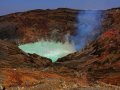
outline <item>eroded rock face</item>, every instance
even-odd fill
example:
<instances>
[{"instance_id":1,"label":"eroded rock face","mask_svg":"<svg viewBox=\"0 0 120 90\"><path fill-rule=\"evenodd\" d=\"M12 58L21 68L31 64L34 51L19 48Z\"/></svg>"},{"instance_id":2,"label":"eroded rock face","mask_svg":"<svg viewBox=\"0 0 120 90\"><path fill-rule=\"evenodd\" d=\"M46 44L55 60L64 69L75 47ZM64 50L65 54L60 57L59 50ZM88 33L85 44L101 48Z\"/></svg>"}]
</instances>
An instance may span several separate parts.
<instances>
[{"instance_id":1,"label":"eroded rock face","mask_svg":"<svg viewBox=\"0 0 120 90\"><path fill-rule=\"evenodd\" d=\"M4 39L0 41L0 84L2 87L15 89L19 87L24 89L22 90L27 90L28 88L31 90L38 90L36 89L46 90L47 86L50 90L54 90L60 89L65 90L84 89L80 87L85 86L92 90L97 89L103 90L107 88L111 89L111 90L116 88L119 90L120 82L120 44L120 24L119 20L120 16L120 9L113 9L105 11L106 16L103 21L103 32L96 40L92 42L84 49L80 52L76 52L74 53L59 59L57 62L53 63L48 59L39 56L35 54L28 54L22 51L17 47L18 43L23 43L34 42L37 40L42 38L47 39L51 39L64 42L64 35L69 32L70 34L74 33L75 27L75 19L78 11L69 9L59 9L55 10L38 10L22 13L18 13L0 17L0 39ZM99 87L95 86L99 84ZM112 84L110 86L107 84ZM113 87L112 85L117 85ZM56 38L56 36L60 36ZM15 43L11 43L11 41Z\"/></svg>"},{"instance_id":2,"label":"eroded rock face","mask_svg":"<svg viewBox=\"0 0 120 90\"><path fill-rule=\"evenodd\" d=\"M65 75L70 75L74 77L86 76L83 74L86 74L87 79L93 82L101 82L101 81L109 84L116 85L120 86L120 50L120 26L119 28L120 22L118 21L120 17L120 9L112 9L107 11L106 12L106 17L104 18L104 22L106 23L103 23L104 27L103 28L104 31L99 37L96 41L94 41L87 46L83 51L74 53L67 56L63 58L58 59L58 60L55 65L56 65L55 68L57 67L58 69L57 73L59 73L59 70L61 70L60 73L64 72ZM72 72L76 72L72 74L69 73L72 71ZM107 19L108 21L108 22L106 21ZM76 73L77 71L77 74L74 74ZM62 70L61 68L62 66ZM82 76L81 74L82 72ZM111 20L113 21L110 21Z\"/></svg>"},{"instance_id":3,"label":"eroded rock face","mask_svg":"<svg viewBox=\"0 0 120 90\"><path fill-rule=\"evenodd\" d=\"M54 10L35 10L21 13L9 14L11 15L1 16L0 19L0 39L5 39L18 43L26 43L35 42L42 39L47 40L61 41L64 42L65 40L65 36L67 33L72 34L74 31L76 27L75 28L76 21L76 17L78 12L77 10L67 9L58 9Z\"/></svg>"},{"instance_id":4,"label":"eroded rock face","mask_svg":"<svg viewBox=\"0 0 120 90\"><path fill-rule=\"evenodd\" d=\"M50 67L53 69L49 69L56 73L60 73L58 74L65 76L69 76L79 78L86 78L86 81L93 82L93 83L98 82L103 82L108 84L120 86L120 50L119 46L120 42L120 29L118 30L109 30L105 32L99 37L97 41L92 43L85 48L82 52L77 52L69 55L65 57L58 60L54 65L54 67ZM106 33L109 35L112 35L108 33L112 33L113 36L107 36Z\"/></svg>"},{"instance_id":5,"label":"eroded rock face","mask_svg":"<svg viewBox=\"0 0 120 90\"><path fill-rule=\"evenodd\" d=\"M32 68L37 67L43 67L48 65L52 63L51 60L50 60L46 58L41 57L35 54L31 55L33 54L28 54L19 49L18 46L13 43L12 43L8 41L6 41L0 40L0 68L12 67L16 68L17 67L34 67Z\"/></svg>"}]
</instances>

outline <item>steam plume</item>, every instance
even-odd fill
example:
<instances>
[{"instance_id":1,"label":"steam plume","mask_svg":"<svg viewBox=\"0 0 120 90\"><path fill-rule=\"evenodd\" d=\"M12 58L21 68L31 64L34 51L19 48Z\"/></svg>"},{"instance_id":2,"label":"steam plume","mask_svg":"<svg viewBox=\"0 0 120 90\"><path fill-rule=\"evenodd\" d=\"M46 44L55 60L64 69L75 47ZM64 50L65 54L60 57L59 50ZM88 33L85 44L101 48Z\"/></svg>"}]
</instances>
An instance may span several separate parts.
<instances>
[{"instance_id":1,"label":"steam plume","mask_svg":"<svg viewBox=\"0 0 120 90\"><path fill-rule=\"evenodd\" d=\"M69 35L71 34L68 34L64 37L66 38L66 42L64 43L52 41L44 41L44 40L34 43L27 44L23 45L21 45L18 47L28 53L33 53L31 54L35 53L41 56L42 56L52 59L53 62L57 60L57 59L67 55L76 51L76 50L78 51L85 47L87 43L93 40L97 37L100 32L101 22L101 18L102 12L100 11L81 11L80 14L79 14L77 19L78 19L77 29L75 35L71 36ZM69 38L71 42L72 40L72 42L73 43L69 42Z\"/></svg>"},{"instance_id":2,"label":"steam plume","mask_svg":"<svg viewBox=\"0 0 120 90\"><path fill-rule=\"evenodd\" d=\"M86 10L84 11L80 11L80 12L77 19L78 20L77 29L75 35L71 36L70 39L74 44L77 51L78 51L85 47L87 43L95 39L98 35L100 32L101 24L101 20L102 12L100 11L92 10L94 11L90 10Z\"/></svg>"}]
</instances>

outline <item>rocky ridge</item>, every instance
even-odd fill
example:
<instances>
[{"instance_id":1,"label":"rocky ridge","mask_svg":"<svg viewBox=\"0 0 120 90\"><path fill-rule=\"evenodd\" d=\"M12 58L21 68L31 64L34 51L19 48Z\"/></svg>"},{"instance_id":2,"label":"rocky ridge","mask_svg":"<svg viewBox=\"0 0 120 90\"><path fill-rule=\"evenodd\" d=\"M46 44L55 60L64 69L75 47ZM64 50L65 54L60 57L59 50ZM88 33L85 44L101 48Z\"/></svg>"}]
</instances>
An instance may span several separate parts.
<instances>
[{"instance_id":1,"label":"rocky ridge","mask_svg":"<svg viewBox=\"0 0 120 90\"><path fill-rule=\"evenodd\" d=\"M74 33L76 20L75 18L77 14L77 10L66 9L46 10L35 10L22 13L17 13L4 16L0 16L0 40L0 55L0 87L4 89L14 89L18 88L22 90L30 89L31 90L40 90L38 89L47 90L60 90L58 89L66 90L83 89L83 88L87 90L88 88L92 90L95 89L104 90L108 90L108 88L112 90L117 89L119 90L120 82L120 26L119 28L120 22L120 8L115 8L117 9L112 9L104 11L105 15L102 25L103 26L101 35L94 41L87 45L85 49L80 52L76 52L74 53L59 59L57 62L53 63L47 58L41 57L35 54L28 54L19 49L18 46L19 43L23 43L34 42L42 38L46 39L50 38L55 39L53 38L59 35L59 37L54 40L64 42L64 37L68 32L72 34ZM51 36L54 31L60 32ZM61 29L59 28L64 27ZM52 27L55 26L55 28Z\"/></svg>"}]
</instances>

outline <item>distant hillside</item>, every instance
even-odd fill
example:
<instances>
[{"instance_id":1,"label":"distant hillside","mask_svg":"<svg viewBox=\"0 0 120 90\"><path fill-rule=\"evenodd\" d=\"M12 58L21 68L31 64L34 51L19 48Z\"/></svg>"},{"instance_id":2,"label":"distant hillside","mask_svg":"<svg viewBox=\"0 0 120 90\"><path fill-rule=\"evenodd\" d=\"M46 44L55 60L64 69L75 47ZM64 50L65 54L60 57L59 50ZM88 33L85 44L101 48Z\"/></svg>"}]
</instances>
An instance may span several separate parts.
<instances>
[{"instance_id":1,"label":"distant hillside","mask_svg":"<svg viewBox=\"0 0 120 90\"><path fill-rule=\"evenodd\" d=\"M24 52L18 48L18 44L33 42L43 39L48 40L52 40L64 42L66 34L71 33L69 34L74 34L76 27L77 20L76 19L79 10L75 10L63 8L64 9L48 10L35 10L31 11L12 14L0 17L0 74L0 89L10 89L14 90L19 89L26 90L30 89L31 90L47 90L45 89L52 90L84 90L82 89L89 90L87 89L94 90L120 90L120 9L118 8L108 10L104 11L104 18L102 21L102 31L100 35L94 41L89 43L83 50L78 52L72 53L62 58L58 59L58 62L52 63L49 59L39 56L35 54L28 54Z\"/></svg>"},{"instance_id":2,"label":"distant hillside","mask_svg":"<svg viewBox=\"0 0 120 90\"><path fill-rule=\"evenodd\" d=\"M65 36L67 33L72 34L74 31L75 30L76 18L78 11L79 10L66 9L62 8L64 9L48 10L35 10L24 12L19 13L11 14L5 16L1 16L0 19L0 39L5 39L16 42L17 43L25 43L34 42L42 39L49 40L61 41L64 42L65 40Z\"/></svg>"}]
</instances>

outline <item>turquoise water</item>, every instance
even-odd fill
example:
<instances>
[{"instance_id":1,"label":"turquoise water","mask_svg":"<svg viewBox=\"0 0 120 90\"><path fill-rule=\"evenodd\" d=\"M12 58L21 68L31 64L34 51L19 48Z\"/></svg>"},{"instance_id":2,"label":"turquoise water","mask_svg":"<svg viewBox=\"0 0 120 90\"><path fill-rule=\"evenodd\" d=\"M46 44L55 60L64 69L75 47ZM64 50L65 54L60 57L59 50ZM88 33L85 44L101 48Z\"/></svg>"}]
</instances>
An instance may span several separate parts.
<instances>
[{"instance_id":1,"label":"turquoise water","mask_svg":"<svg viewBox=\"0 0 120 90\"><path fill-rule=\"evenodd\" d=\"M21 45L18 47L27 53L31 53L31 54L35 53L41 56L49 58L54 62L59 58L60 58L69 54L75 52L75 50L74 45L68 42L63 43L51 41L39 41L39 42L24 44L25 45Z\"/></svg>"}]
</instances>

